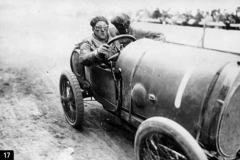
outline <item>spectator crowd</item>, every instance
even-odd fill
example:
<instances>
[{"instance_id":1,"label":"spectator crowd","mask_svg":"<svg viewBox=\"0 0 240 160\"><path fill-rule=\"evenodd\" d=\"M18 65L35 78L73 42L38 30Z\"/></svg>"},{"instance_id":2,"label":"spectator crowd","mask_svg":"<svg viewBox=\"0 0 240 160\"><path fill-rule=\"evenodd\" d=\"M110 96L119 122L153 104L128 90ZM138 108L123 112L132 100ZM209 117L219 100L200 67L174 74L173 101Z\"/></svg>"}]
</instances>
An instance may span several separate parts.
<instances>
[{"instance_id":1,"label":"spectator crowd","mask_svg":"<svg viewBox=\"0 0 240 160\"><path fill-rule=\"evenodd\" d=\"M195 10L197 11L187 10L183 11L175 10L167 9L169 10L160 10L160 9L156 7L155 9L151 10L145 8L137 11L134 16L136 21L141 21L146 18L154 20L153 22L163 24L177 25L190 26L201 27L205 25L205 26L214 28L233 29L240 29L240 7L237 7L236 11L234 12L229 12L225 9L215 9L211 11L203 11L199 9Z\"/></svg>"}]
</instances>

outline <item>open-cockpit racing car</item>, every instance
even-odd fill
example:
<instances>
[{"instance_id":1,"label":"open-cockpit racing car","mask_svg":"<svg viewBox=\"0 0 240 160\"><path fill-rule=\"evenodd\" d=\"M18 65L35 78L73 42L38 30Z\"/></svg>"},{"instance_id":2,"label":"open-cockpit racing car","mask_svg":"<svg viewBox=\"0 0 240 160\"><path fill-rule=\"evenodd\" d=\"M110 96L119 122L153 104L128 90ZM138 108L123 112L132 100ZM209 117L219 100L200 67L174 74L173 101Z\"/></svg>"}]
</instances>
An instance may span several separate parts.
<instances>
[{"instance_id":1,"label":"open-cockpit racing car","mask_svg":"<svg viewBox=\"0 0 240 160\"><path fill-rule=\"evenodd\" d=\"M216 51L168 43L159 42L148 39L144 39L136 40L132 35L121 35L112 39L109 43L117 53L101 64L89 67L83 66L77 61L80 53L78 46L73 50L70 60L71 71L63 71L60 78L60 91L63 108L67 122L73 127L78 128L82 126L84 119L84 98L92 97L102 105L104 109L117 116L129 124L137 129L135 137L134 147L135 155L138 160L226 160L233 160L240 159L240 66L240 58L237 56Z\"/></svg>"}]
</instances>

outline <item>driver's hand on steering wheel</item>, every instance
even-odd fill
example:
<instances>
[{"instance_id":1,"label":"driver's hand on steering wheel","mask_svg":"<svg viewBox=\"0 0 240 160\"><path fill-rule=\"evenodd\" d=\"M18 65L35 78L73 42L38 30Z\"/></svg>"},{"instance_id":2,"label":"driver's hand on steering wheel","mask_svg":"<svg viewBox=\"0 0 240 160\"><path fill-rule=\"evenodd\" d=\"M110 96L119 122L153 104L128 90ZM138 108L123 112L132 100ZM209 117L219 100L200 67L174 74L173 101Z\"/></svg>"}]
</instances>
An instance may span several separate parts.
<instances>
[{"instance_id":1,"label":"driver's hand on steering wheel","mask_svg":"<svg viewBox=\"0 0 240 160\"><path fill-rule=\"evenodd\" d=\"M97 50L96 55L97 58L102 59L106 57L109 57L110 51L110 46L106 44L102 44Z\"/></svg>"}]
</instances>

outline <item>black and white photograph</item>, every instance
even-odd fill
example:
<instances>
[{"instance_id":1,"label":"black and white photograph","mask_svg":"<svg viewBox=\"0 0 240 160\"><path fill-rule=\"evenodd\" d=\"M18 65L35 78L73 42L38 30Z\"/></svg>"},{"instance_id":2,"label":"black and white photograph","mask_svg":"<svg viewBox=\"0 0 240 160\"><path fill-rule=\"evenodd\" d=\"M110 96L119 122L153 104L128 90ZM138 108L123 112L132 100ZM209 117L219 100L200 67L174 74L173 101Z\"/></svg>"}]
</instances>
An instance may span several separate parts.
<instances>
[{"instance_id":1,"label":"black and white photograph","mask_svg":"<svg viewBox=\"0 0 240 160\"><path fill-rule=\"evenodd\" d=\"M0 0L0 160L240 160L240 155L240 0L234 0L101 0Z\"/></svg>"}]
</instances>

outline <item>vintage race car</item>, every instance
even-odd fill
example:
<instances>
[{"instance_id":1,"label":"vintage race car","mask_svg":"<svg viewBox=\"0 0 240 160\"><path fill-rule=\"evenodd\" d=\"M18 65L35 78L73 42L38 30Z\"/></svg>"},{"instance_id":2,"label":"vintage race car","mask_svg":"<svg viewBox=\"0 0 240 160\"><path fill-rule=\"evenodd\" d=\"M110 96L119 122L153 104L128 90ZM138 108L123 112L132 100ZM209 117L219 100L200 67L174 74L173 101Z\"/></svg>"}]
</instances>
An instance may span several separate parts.
<instances>
[{"instance_id":1,"label":"vintage race car","mask_svg":"<svg viewBox=\"0 0 240 160\"><path fill-rule=\"evenodd\" d=\"M63 71L60 78L60 91L63 108L67 122L73 127L78 128L82 126L84 119L84 99L88 97L92 97L102 105L104 109L117 116L129 124L137 129L134 145L135 155L138 160L160 160L165 159L170 160L211 160L215 159L222 160L234 160L240 158L240 69L239 57L232 54L221 53L216 51L175 44L159 42L148 39L135 40L134 36L126 35L122 35L114 38L108 43L118 52L102 64L89 67L83 66L78 63L79 51L78 46L73 50L70 61L71 71Z\"/></svg>"}]
</instances>

